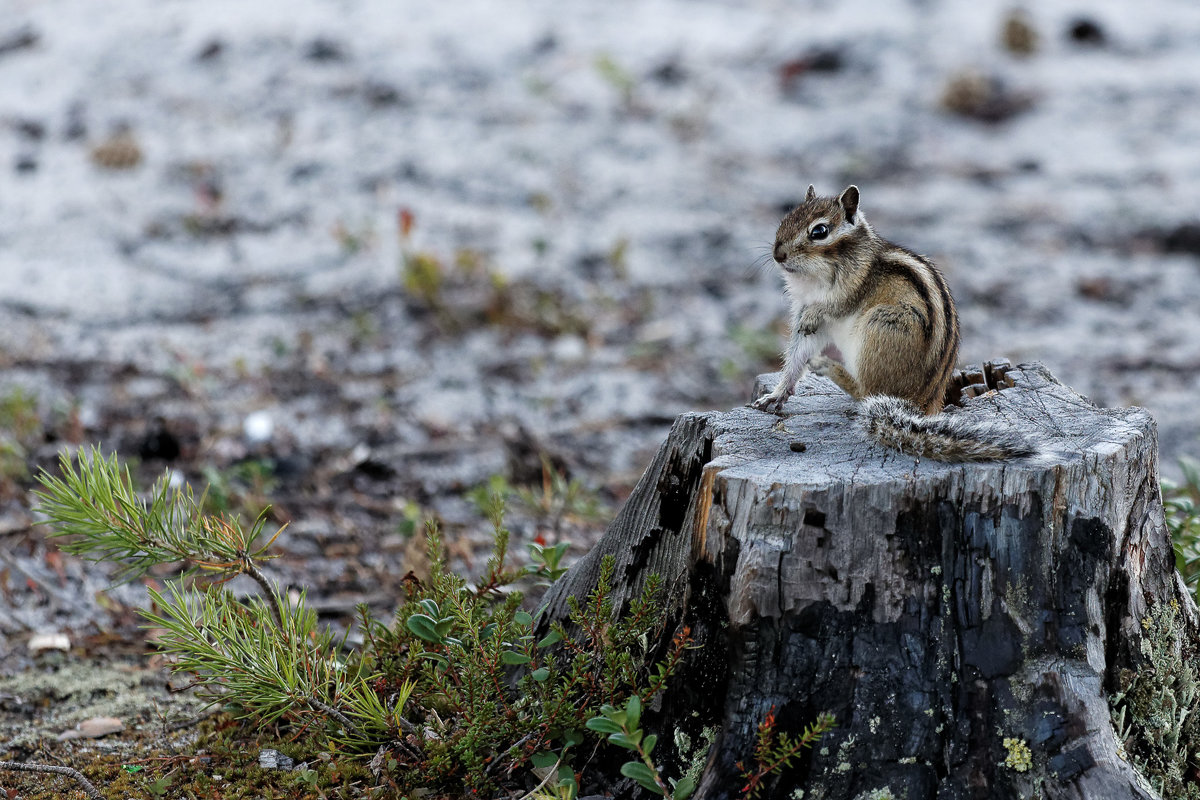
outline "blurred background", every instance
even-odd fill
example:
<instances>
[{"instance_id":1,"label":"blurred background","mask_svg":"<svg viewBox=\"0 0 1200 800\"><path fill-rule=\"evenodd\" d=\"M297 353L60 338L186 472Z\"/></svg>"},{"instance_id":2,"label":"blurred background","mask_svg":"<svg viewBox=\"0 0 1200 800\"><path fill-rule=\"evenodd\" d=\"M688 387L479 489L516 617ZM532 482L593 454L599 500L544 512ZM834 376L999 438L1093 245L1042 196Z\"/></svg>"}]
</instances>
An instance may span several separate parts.
<instances>
[{"instance_id":1,"label":"blurred background","mask_svg":"<svg viewBox=\"0 0 1200 800\"><path fill-rule=\"evenodd\" d=\"M273 574L311 590L322 613L341 618L359 601L388 609L409 569L421 572L421 519L440 518L457 564L477 570L490 540L479 486L507 492L516 542L570 540L573 554L583 553L630 490L678 413L746 403L754 374L776 369L786 305L768 251L778 221L813 182L826 195L859 184L864 212L883 235L934 258L946 272L963 320L962 364L998 357L1043 361L1060 379L1103 406L1145 405L1157 418L1168 475L1177 455L1200 452L1196 396L1200 346L1200 5L1188 0L1137 3L1053 0L1030 4L904 0L875 3L689 0L578 2L181 2L177 0L0 0L0 633L19 638L45 627L83 631L137 624L127 605L145 601L143 588L108 589L107 571L58 554L35 523L30 490L61 449L99 442L129 460L145 482L165 470L209 492L211 509L252 517L269 502L274 525L290 521Z\"/></svg>"}]
</instances>

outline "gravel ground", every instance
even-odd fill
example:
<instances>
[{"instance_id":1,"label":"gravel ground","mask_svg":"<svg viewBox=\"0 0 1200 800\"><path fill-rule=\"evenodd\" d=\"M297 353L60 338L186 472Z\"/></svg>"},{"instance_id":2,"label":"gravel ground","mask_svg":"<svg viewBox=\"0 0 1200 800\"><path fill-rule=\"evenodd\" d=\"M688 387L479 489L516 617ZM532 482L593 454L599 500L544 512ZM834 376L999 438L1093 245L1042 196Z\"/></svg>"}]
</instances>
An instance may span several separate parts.
<instances>
[{"instance_id":1,"label":"gravel ground","mask_svg":"<svg viewBox=\"0 0 1200 800\"><path fill-rule=\"evenodd\" d=\"M865 212L882 234L933 257L945 270L963 316L963 362L1043 360L1059 378L1103 405L1146 405L1158 420L1165 464L1200 449L1200 421L1194 408L1200 350L1200 6L1188 0L1136 3L1045 0L1012 21L1008 3L913 0L861 5L825 2L587 2L463 3L6 0L0 23L0 392L7 449L41 467L62 447L97 442L136 461L147 478L168 467L192 482L224 481L235 508L273 500L276 521L292 520L276 573L294 585L313 585L334 617L361 599L386 609L415 554L404 523L430 510L454 533L462 565L472 567L487 531L464 492L496 475L539 492L545 474L561 473L610 510L620 503L677 413L745 402L754 373L774 368L785 304L766 250L779 218L813 182L826 194L859 184ZM33 629L113 624L91 598L107 586L105 571L53 554L29 512L31 480L10 463L0 513L0 631L17 641ZM582 550L602 527L602 515L546 512L533 497L510 517L517 539L565 534ZM138 602L140 588L110 591L117 604ZM37 413L24 429L12 419L24 404ZM17 664L19 649L0 645L0 663Z\"/></svg>"}]
</instances>

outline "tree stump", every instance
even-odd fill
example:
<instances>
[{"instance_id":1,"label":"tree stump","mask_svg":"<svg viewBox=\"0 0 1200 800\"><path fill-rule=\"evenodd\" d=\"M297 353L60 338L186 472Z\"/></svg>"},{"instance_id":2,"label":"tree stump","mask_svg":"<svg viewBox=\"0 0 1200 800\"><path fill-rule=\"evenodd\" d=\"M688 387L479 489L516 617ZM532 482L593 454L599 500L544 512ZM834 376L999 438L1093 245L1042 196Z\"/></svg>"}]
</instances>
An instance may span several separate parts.
<instances>
[{"instance_id":1,"label":"tree stump","mask_svg":"<svg viewBox=\"0 0 1200 800\"><path fill-rule=\"evenodd\" d=\"M759 798L868 798L1152 798L1157 796L1119 751L1106 697L1117 689L1121 670L1138 668L1141 622L1153 605L1176 599L1189 626L1197 614L1176 572L1160 499L1155 424L1144 409L1100 409L1058 382L1043 366L996 363L963 372L954 390L965 398L956 413L1010 421L1041 446L1041 457L965 466L918 459L871 444L853 421L854 402L827 379L809 375L779 417L747 408L682 416L599 544L549 591L546 618L565 619L568 595L584 598L595 585L602 556L615 556L617 592L623 600L635 595L652 572L663 578L672 615L661 644L686 625L696 646L645 723L661 737L656 756L674 778L710 742L695 798L740 798L759 725L773 708L779 729L797 732L825 711L836 716L836 727L797 763L763 784ZM618 774L611 784L619 796L643 796Z\"/></svg>"}]
</instances>

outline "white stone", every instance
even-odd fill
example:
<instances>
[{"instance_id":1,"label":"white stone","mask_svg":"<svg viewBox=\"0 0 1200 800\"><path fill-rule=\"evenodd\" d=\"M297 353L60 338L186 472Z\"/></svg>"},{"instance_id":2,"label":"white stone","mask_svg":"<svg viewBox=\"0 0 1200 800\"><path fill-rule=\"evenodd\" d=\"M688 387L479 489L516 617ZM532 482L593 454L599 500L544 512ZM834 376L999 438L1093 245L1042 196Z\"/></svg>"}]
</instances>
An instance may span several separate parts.
<instances>
[{"instance_id":1,"label":"white stone","mask_svg":"<svg viewBox=\"0 0 1200 800\"><path fill-rule=\"evenodd\" d=\"M69 637L65 634L58 632L51 633L42 633L36 634L30 638L27 646L30 653L37 653L46 650L58 650L66 652L70 650L71 644Z\"/></svg>"},{"instance_id":2,"label":"white stone","mask_svg":"<svg viewBox=\"0 0 1200 800\"><path fill-rule=\"evenodd\" d=\"M243 423L243 436L249 444L267 443L272 437L274 429L274 422L269 411L260 410L247 415Z\"/></svg>"}]
</instances>

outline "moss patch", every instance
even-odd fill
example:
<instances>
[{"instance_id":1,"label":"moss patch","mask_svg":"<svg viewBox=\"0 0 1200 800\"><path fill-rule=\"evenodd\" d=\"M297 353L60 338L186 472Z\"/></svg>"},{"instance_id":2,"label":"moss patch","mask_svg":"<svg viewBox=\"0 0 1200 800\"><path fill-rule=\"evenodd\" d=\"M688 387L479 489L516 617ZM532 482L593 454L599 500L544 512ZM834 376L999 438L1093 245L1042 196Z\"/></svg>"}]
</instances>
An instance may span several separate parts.
<instances>
[{"instance_id":1,"label":"moss patch","mask_svg":"<svg viewBox=\"0 0 1200 800\"><path fill-rule=\"evenodd\" d=\"M1140 649L1147 662L1140 670L1124 670L1121 677L1122 690L1111 699L1114 724L1125 753L1160 795L1178 800L1200 800L1200 785L1197 781L1197 765L1195 754L1200 753L1200 677L1195 666L1196 653L1182 622L1179 604L1174 601L1156 606L1142 624L1145 634Z\"/></svg>"},{"instance_id":2,"label":"moss patch","mask_svg":"<svg viewBox=\"0 0 1200 800\"><path fill-rule=\"evenodd\" d=\"M312 769L304 771L264 771L257 766L258 753L263 746L280 747L285 738L275 728L249 728L222 714L182 727L203 710L203 704L189 692L168 692L163 671L144 668L136 663L107 663L81 661L34 669L0 680L0 759L71 766L82 772L108 798L192 797L197 798L344 798L369 796L376 782L364 765L315 755L303 740L281 747L298 762L307 760ZM0 773L0 796L9 791L26 800L55 800L85 796L68 777L4 771ZM125 731L98 739L57 740L59 735L87 718L113 715L126 723Z\"/></svg>"}]
</instances>

